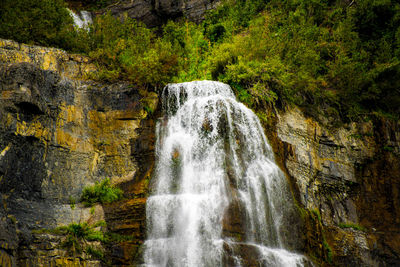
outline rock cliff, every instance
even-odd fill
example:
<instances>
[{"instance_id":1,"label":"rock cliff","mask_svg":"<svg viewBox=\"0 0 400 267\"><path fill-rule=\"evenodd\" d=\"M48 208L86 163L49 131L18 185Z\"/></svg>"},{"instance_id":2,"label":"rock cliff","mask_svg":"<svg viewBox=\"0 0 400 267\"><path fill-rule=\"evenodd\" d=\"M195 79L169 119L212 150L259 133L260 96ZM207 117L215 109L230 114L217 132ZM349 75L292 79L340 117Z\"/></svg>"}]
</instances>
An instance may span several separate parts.
<instances>
[{"instance_id":1,"label":"rock cliff","mask_svg":"<svg viewBox=\"0 0 400 267\"><path fill-rule=\"evenodd\" d=\"M109 12L113 15L119 17L123 17L125 13L131 18L144 22L149 27L154 27L159 26L166 22L169 19L179 18L183 16L192 21L198 23L203 19L206 11L215 8L220 1L218 0L193 0L185 1L181 0L177 1L165 0L159 0L155 1L143 0L134 1L128 0L122 0L124 1L119 1L103 10L98 12L99 14Z\"/></svg>"},{"instance_id":2,"label":"rock cliff","mask_svg":"<svg viewBox=\"0 0 400 267\"><path fill-rule=\"evenodd\" d=\"M117 233L131 234L135 237L124 245L120 242L113 243L109 251L116 253L118 258L125 258L124 252L114 252L118 250L131 250L137 247L143 234L144 210L144 199L147 188L131 185L144 183L141 178L148 174L152 162L154 124L144 108L150 105L155 110L158 99L156 94L140 91L130 84L100 84L87 79L91 72L95 72L96 68L87 57L67 54L62 50L32 46L21 45L11 41L1 40L0 45L0 199L0 266L48 266L52 265L75 266L83 264L95 267L101 263L88 256L72 257L58 245L57 236L34 233L39 229L50 229L71 223L87 222L91 225L103 219L107 224L107 230ZM93 209L73 204L79 200L83 187L110 177L112 182L125 190L126 199L112 205L97 206Z\"/></svg>"},{"instance_id":3,"label":"rock cliff","mask_svg":"<svg viewBox=\"0 0 400 267\"><path fill-rule=\"evenodd\" d=\"M291 109L281 113L277 116L274 131L270 132L270 138L273 142L277 156L292 182L294 190L301 207L317 215L319 222L322 227L321 232L327 248L332 251L332 265L345 266L396 266L400 264L400 179L400 123L385 119L377 116L371 120L363 122L344 124L340 127L332 128L313 119L305 117L299 109ZM308 238L316 233L318 229L310 229L315 233L308 233Z\"/></svg>"}]
</instances>

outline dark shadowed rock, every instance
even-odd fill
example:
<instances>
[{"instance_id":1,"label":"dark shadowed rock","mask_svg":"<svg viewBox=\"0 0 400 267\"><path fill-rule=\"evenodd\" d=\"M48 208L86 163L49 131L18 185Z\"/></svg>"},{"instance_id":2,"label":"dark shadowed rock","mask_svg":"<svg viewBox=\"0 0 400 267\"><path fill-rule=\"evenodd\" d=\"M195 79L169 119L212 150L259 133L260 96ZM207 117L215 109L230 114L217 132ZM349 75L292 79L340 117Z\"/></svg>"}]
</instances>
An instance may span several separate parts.
<instances>
[{"instance_id":1,"label":"dark shadowed rock","mask_svg":"<svg viewBox=\"0 0 400 267\"><path fill-rule=\"evenodd\" d=\"M191 0L187 1L181 0L177 1L167 0L155 0L157 1L143 0L134 1L128 0L120 1L99 12L100 13L105 13L109 11L113 15L121 18L126 14L131 18L144 22L149 27L156 27L161 25L169 19L175 19L181 17L185 17L191 21L198 23L203 19L206 11L215 8L220 1L218 0Z\"/></svg>"}]
</instances>

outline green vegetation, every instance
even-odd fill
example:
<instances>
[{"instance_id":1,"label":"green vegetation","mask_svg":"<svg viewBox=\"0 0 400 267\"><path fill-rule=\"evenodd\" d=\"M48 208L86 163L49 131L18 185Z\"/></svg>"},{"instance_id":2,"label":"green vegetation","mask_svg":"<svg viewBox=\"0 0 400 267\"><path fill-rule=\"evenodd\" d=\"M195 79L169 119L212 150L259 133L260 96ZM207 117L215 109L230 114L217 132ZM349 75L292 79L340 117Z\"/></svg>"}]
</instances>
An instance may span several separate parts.
<instances>
[{"instance_id":1,"label":"green vegetation","mask_svg":"<svg viewBox=\"0 0 400 267\"><path fill-rule=\"evenodd\" d=\"M93 229L99 226L100 225L96 224L92 226L86 223L71 223L70 225L66 226L62 226L55 229L55 231L59 234L64 235L71 236L76 239L83 239L89 241L104 241L104 237L103 232L95 230Z\"/></svg>"},{"instance_id":2,"label":"green vegetation","mask_svg":"<svg viewBox=\"0 0 400 267\"><path fill-rule=\"evenodd\" d=\"M69 199L69 203L72 210L75 209L76 205L76 201L74 197L70 196Z\"/></svg>"},{"instance_id":3,"label":"green vegetation","mask_svg":"<svg viewBox=\"0 0 400 267\"><path fill-rule=\"evenodd\" d=\"M90 256L96 259L103 260L104 260L104 254L102 250L101 252L101 250L89 245L89 246L86 247L85 252L90 255L92 255Z\"/></svg>"},{"instance_id":4,"label":"green vegetation","mask_svg":"<svg viewBox=\"0 0 400 267\"><path fill-rule=\"evenodd\" d=\"M199 26L186 21L168 22L158 31L162 33L157 35L142 24L128 18L120 20L109 15L97 16L90 31L71 31L71 20L63 8L62 0L30 1L6 1L0 12L0 37L24 42L61 47L69 51L87 54L94 59L101 72L92 78L109 81L121 79L128 80L143 88L160 88L168 82L178 82L199 79L213 79L225 82L231 85L240 101L252 108L260 110L269 107L282 107L286 105L299 105L310 115L340 118L346 121L363 119L367 116L386 116L397 120L400 113L400 3L392 0L338 1L317 0L313 1L299 0L255 0L251 1L237 0L226 0L214 10L210 11L203 23ZM92 4L96 1L84 1Z\"/></svg>"},{"instance_id":5,"label":"green vegetation","mask_svg":"<svg viewBox=\"0 0 400 267\"><path fill-rule=\"evenodd\" d=\"M67 249L72 255L80 254L84 251L93 257L101 260L104 258L101 250L90 245L86 242L94 241L98 241L102 243L107 242L107 238L105 234L101 231L96 230L94 229L100 226L105 226L105 221L101 221L93 225L90 225L86 223L72 223L66 226L62 226L52 229L45 229L35 230L31 232L36 234L47 233L63 236L65 237L60 244L60 247Z\"/></svg>"},{"instance_id":6,"label":"green vegetation","mask_svg":"<svg viewBox=\"0 0 400 267\"><path fill-rule=\"evenodd\" d=\"M332 263L333 259L332 254L332 250L331 248L325 239L324 237L323 244L324 250L326 251L327 255L326 254L328 263Z\"/></svg>"},{"instance_id":7,"label":"green vegetation","mask_svg":"<svg viewBox=\"0 0 400 267\"><path fill-rule=\"evenodd\" d=\"M400 5L390 1L363 1L351 6L342 1L308 1L290 0L288 1L271 1L264 6L264 12L249 21L249 27L242 30L234 27L226 30L227 33L239 31L237 35L227 34L222 42L213 47L209 61L210 71L214 79L218 79L233 85L242 101L253 106L264 105L277 96L281 103L289 104L293 103L304 107L311 112L320 110L332 116L340 116L346 119L355 119L358 115L369 113L373 110L382 110L398 114L400 96L398 79L400 75L399 55L400 51L399 40ZM231 4L231 11L240 8L239 4Z\"/></svg>"},{"instance_id":8,"label":"green vegetation","mask_svg":"<svg viewBox=\"0 0 400 267\"><path fill-rule=\"evenodd\" d=\"M318 209L313 209L312 208L311 213L315 215L318 221L321 222L322 221L321 216L321 215Z\"/></svg>"},{"instance_id":9,"label":"green vegetation","mask_svg":"<svg viewBox=\"0 0 400 267\"><path fill-rule=\"evenodd\" d=\"M105 221L100 221L95 224L91 225L85 222L83 223L72 223L66 226L62 226L52 229L41 229L32 231L32 233L39 234L47 233L64 237L59 245L62 248L66 249L70 253L75 256L85 252L95 259L105 261L104 255L102 247L90 242L96 241L100 242L103 246L109 244L118 243L135 240L135 237L130 235L122 235L115 233L102 230L95 230L99 227L106 227Z\"/></svg>"},{"instance_id":10,"label":"green vegetation","mask_svg":"<svg viewBox=\"0 0 400 267\"><path fill-rule=\"evenodd\" d=\"M95 78L112 81L119 79L125 79L131 81L139 86L146 87L150 86L155 87L163 85L171 80L172 76L176 75L178 70L177 57L173 52L171 44L155 36L153 32L145 27L144 25L129 18L125 18L122 23L109 14L98 17L95 21L91 31L83 39L88 38L89 45L84 51L94 58L101 69L100 74Z\"/></svg>"},{"instance_id":11,"label":"green vegetation","mask_svg":"<svg viewBox=\"0 0 400 267\"><path fill-rule=\"evenodd\" d=\"M344 229L347 228L351 228L355 230L364 231L365 233L366 229L366 228L360 225L352 223L339 223L339 227Z\"/></svg>"},{"instance_id":12,"label":"green vegetation","mask_svg":"<svg viewBox=\"0 0 400 267\"><path fill-rule=\"evenodd\" d=\"M86 187L84 188L80 199L84 204L86 206L92 206L96 203L102 203L100 204L109 203L122 199L123 195L123 191L122 190L111 185L109 179L106 179L101 182L97 183L93 186Z\"/></svg>"},{"instance_id":13,"label":"green vegetation","mask_svg":"<svg viewBox=\"0 0 400 267\"><path fill-rule=\"evenodd\" d=\"M383 148L383 150L387 151L392 152L394 151L394 147L393 146L385 145Z\"/></svg>"},{"instance_id":14,"label":"green vegetation","mask_svg":"<svg viewBox=\"0 0 400 267\"><path fill-rule=\"evenodd\" d=\"M48 46L65 47L74 37L73 20L65 8L66 6L63 0L20 0L16 1L10 0L2 0L0 12L0 37L14 40L25 43L34 44L32 43Z\"/></svg>"}]
</instances>

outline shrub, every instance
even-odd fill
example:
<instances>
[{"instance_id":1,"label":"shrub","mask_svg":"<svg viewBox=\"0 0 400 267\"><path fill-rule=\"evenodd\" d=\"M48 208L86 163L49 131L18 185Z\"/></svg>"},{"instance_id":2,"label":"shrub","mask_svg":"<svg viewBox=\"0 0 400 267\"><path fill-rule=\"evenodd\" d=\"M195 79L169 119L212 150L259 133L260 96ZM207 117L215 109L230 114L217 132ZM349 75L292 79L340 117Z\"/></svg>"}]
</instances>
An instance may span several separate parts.
<instances>
[{"instance_id":1,"label":"shrub","mask_svg":"<svg viewBox=\"0 0 400 267\"><path fill-rule=\"evenodd\" d=\"M22 43L37 44L48 46L64 47L62 46L69 41L70 37L69 32L73 32L73 21L66 8L63 0L20 0L16 1L10 0L2 0L2 6L0 10L0 38L12 39Z\"/></svg>"},{"instance_id":2,"label":"shrub","mask_svg":"<svg viewBox=\"0 0 400 267\"><path fill-rule=\"evenodd\" d=\"M95 59L101 70L100 75L96 78L112 81L119 79L129 80L139 86L144 87L150 86L155 87L163 85L171 80L173 76L177 74L177 57L173 52L171 43L165 41L159 38L143 24L127 17L122 20L116 19L110 14L96 17L93 24L92 29L88 34L91 45L88 54Z\"/></svg>"},{"instance_id":3,"label":"shrub","mask_svg":"<svg viewBox=\"0 0 400 267\"><path fill-rule=\"evenodd\" d=\"M78 254L82 252L86 245L86 241L99 241L104 242L104 236L103 232L94 230L94 226L92 226L86 223L71 223L71 225L58 227L55 229L41 231L44 232L48 232L59 235L64 235L65 239L61 242L60 246L69 250L73 255Z\"/></svg>"},{"instance_id":4,"label":"shrub","mask_svg":"<svg viewBox=\"0 0 400 267\"><path fill-rule=\"evenodd\" d=\"M87 206L91 206L96 203L100 203L102 204L109 203L120 200L123 196L123 192L122 190L111 185L109 179L106 179L101 182L97 183L93 186L85 187L83 190L80 200Z\"/></svg>"},{"instance_id":5,"label":"shrub","mask_svg":"<svg viewBox=\"0 0 400 267\"><path fill-rule=\"evenodd\" d=\"M385 113L397 120L400 113L400 31L398 27L400 20L400 4L392 0L377 1L373 0L359 1L349 5L342 1L270 0L242 1L224 0L216 9L209 11L201 26L186 21L174 22L170 21L160 30L161 36L148 29L141 23L126 17L118 20L109 14L96 17L90 31L73 30L72 22L62 0L24 0L18 1L4 0L4 6L0 11L0 37L13 39L23 42L61 47L69 51L88 54L94 59L100 70L94 79L110 81L127 80L143 88L161 88L167 83L210 78L229 83L233 88L238 98L249 106L258 109L277 103L281 106L295 104L300 106L311 115L323 114L332 118L340 117L346 121L359 119L359 114ZM89 6L104 5L108 0L96 1L82 1Z\"/></svg>"},{"instance_id":6,"label":"shrub","mask_svg":"<svg viewBox=\"0 0 400 267\"><path fill-rule=\"evenodd\" d=\"M398 28L400 17L400 4L393 1L376 1L370 0L349 6L342 1L308 1L300 0L278 1L274 0L267 3L260 1L226 1L210 14L203 23L206 36L213 42L210 57L206 59L213 78L229 83L234 87L239 98L251 105L260 103L265 96L277 96L279 102L287 105L294 103L314 112L319 109L329 116L337 117L341 116L345 121L357 119L360 114L370 114L372 110L400 114L400 92L394 88L399 88L400 72L400 62L398 58L400 51L400 36ZM220 25L224 25L225 33L221 38L220 30L216 31ZM243 23L237 22L238 18L243 19ZM381 15L386 18L380 20Z\"/></svg>"}]
</instances>

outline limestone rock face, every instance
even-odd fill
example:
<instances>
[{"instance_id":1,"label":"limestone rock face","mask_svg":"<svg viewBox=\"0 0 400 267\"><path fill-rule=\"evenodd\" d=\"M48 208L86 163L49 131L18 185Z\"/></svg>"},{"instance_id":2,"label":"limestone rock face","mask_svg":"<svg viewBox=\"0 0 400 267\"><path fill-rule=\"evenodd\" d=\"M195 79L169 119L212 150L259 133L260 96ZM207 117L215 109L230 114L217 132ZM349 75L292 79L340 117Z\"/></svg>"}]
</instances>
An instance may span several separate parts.
<instances>
[{"instance_id":1,"label":"limestone rock face","mask_svg":"<svg viewBox=\"0 0 400 267\"><path fill-rule=\"evenodd\" d=\"M101 84L86 79L88 74L97 70L89 59L82 56L70 55L58 49L21 45L11 41L0 40L0 218L0 266L28 265L35 266L57 264L56 259L66 266L97 265L88 259L83 262L75 262L62 253L53 253L57 247L45 246L53 242L50 237L34 234L33 230L42 229L49 229L74 222L83 222L94 223L100 220L113 221L110 210L106 205L91 209L78 204L75 208L70 203L78 200L84 187L107 178L124 189L129 198L144 197L147 193L147 184L143 185L140 193L130 189L133 183L142 183L139 174L148 173L153 161L154 125L144 109L144 103L156 107L158 99L155 93L142 92L129 84ZM138 207L141 213L136 214L135 220L125 221L123 215L118 218L118 222L111 223L112 227L130 229L133 235L138 230L137 236L141 237L142 229L136 226L144 221L144 201L140 200L133 208L127 199L114 204L113 212L123 209L129 218L131 211ZM134 239L133 244L137 247L142 240ZM141 132L145 132L144 138Z\"/></svg>"},{"instance_id":2,"label":"limestone rock face","mask_svg":"<svg viewBox=\"0 0 400 267\"><path fill-rule=\"evenodd\" d=\"M152 27L160 26L164 22L168 20L184 16L190 20L196 22L200 22L204 17L206 11L215 8L220 1L218 0L193 0L185 1L181 0L177 1L167 0L155 0L157 1L143 0L134 1L128 0L120 1L98 13L105 13L109 11L115 16L119 17L123 17L125 13L131 18L144 22L147 26Z\"/></svg>"},{"instance_id":3,"label":"limestone rock face","mask_svg":"<svg viewBox=\"0 0 400 267\"><path fill-rule=\"evenodd\" d=\"M366 266L394 266L400 264L400 124L379 118L366 122L346 124L338 128L330 129L313 120L304 116L300 110L292 109L279 115L276 127L278 153L292 181L300 203L309 210L320 213L325 239L332 249L334 255L333 262L339 265ZM357 230L358 226L362 226L366 230Z\"/></svg>"}]
</instances>

